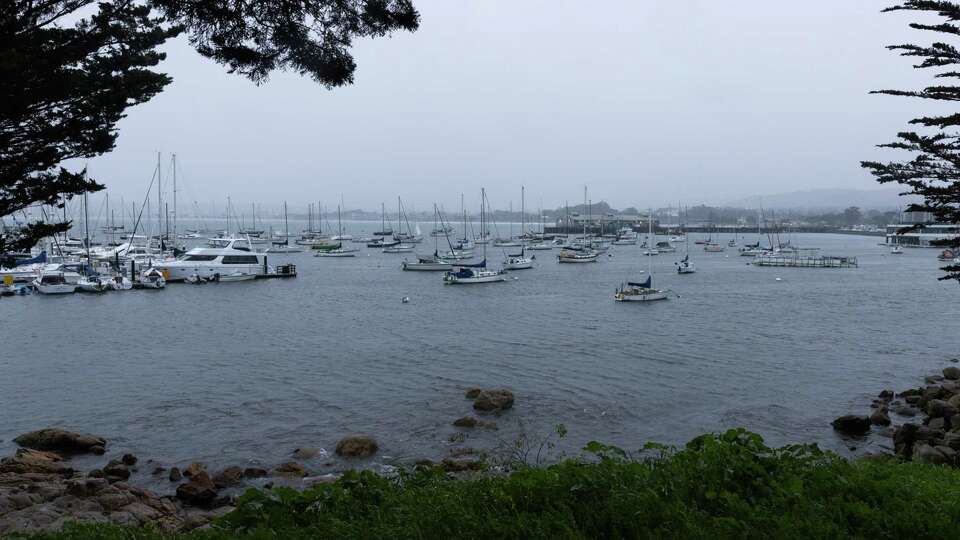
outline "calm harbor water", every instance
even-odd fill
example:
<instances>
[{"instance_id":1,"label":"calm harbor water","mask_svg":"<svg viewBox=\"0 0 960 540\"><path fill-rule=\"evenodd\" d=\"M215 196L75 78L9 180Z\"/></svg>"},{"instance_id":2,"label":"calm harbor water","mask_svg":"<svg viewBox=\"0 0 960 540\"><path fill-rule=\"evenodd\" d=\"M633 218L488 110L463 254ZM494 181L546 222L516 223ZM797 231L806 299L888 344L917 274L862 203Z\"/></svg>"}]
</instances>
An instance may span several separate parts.
<instances>
[{"instance_id":1,"label":"calm harbor water","mask_svg":"<svg viewBox=\"0 0 960 540\"><path fill-rule=\"evenodd\" d=\"M689 243L697 274L677 276L672 268L683 252L654 257L654 285L672 289L680 297L651 304L617 304L611 295L621 280L641 278L647 263L638 246L616 246L597 264L557 265L553 252L536 252L539 268L514 273L514 282L476 286L443 286L440 273L401 272L401 256L363 248L356 258L313 258L310 253L270 256L272 264L290 261L298 265L299 278L197 286L174 284L165 290L59 297L28 296L0 299L5 345L0 360L0 456L13 452L13 436L51 424L102 435L111 440L108 455L127 450L167 465L199 460L215 465L282 462L295 447L316 446L331 450L342 434L359 431L374 434L383 446L372 465L446 455L454 419L473 412L462 392L471 386L511 388L518 396L514 409L498 418L499 431L469 431L465 445L489 449L515 440L522 433L545 433L561 422L570 432L560 448L571 454L591 439L635 449L648 440L679 444L702 432L745 425L776 444L811 441L842 452L847 445L832 432L828 422L838 414L867 411L871 397L884 388L904 389L960 354L960 287L940 281L934 250L912 250L895 257L872 236L796 235L793 243L859 258L859 269L793 269L752 267L734 252L708 253ZM351 232L372 231L374 224L351 224ZM501 250L489 249L489 259L499 266ZM344 465L332 457L314 463L332 462L332 470ZM427 238L422 251L433 251L432 239Z\"/></svg>"}]
</instances>

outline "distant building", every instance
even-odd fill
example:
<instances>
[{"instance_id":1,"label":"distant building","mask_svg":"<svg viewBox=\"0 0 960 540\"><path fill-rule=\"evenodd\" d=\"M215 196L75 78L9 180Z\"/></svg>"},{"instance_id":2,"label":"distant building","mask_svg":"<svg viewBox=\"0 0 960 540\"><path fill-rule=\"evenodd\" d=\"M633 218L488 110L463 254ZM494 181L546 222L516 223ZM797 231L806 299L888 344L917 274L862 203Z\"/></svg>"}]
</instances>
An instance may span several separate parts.
<instances>
[{"instance_id":1,"label":"distant building","mask_svg":"<svg viewBox=\"0 0 960 540\"><path fill-rule=\"evenodd\" d=\"M909 247L938 247L931 245L931 241L946 240L960 236L960 224L953 224L929 222L920 218L933 218L928 214L904 213L904 223L890 224L886 225L886 243L892 245L897 244Z\"/></svg>"}]
</instances>

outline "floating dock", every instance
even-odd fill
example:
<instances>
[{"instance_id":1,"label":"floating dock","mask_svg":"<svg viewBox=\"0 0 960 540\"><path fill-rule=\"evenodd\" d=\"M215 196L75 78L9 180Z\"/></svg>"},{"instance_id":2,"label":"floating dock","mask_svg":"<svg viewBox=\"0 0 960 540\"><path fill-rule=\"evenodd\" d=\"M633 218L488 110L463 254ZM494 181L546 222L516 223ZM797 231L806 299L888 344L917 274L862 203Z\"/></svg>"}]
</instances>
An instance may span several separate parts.
<instances>
[{"instance_id":1,"label":"floating dock","mask_svg":"<svg viewBox=\"0 0 960 540\"><path fill-rule=\"evenodd\" d=\"M282 265L279 265L274 268L274 272L270 272L257 275L257 279L289 278L295 278L297 275L296 265L292 264L286 264Z\"/></svg>"},{"instance_id":2,"label":"floating dock","mask_svg":"<svg viewBox=\"0 0 960 540\"><path fill-rule=\"evenodd\" d=\"M760 255L755 258L752 264L756 266L779 267L820 268L849 268L858 266L856 257L827 256L809 255L787 255L779 254L777 255Z\"/></svg>"}]
</instances>

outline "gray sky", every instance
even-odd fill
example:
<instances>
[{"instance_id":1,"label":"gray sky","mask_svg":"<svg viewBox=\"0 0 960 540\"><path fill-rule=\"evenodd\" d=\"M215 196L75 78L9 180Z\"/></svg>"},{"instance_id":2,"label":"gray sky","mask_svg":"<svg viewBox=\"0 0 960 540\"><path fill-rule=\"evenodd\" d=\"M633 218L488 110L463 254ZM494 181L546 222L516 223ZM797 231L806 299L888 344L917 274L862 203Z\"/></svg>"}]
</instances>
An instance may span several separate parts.
<instances>
[{"instance_id":1,"label":"gray sky","mask_svg":"<svg viewBox=\"0 0 960 540\"><path fill-rule=\"evenodd\" d=\"M159 151L177 153L184 173L180 204L223 205L228 193L239 206L256 200L267 210L286 198L295 209L319 199L332 208L342 192L347 207L378 208L381 201L394 206L397 194L424 211L435 201L453 209L464 191L471 206L479 204L479 187L487 187L492 204L503 209L512 198L518 208L520 184L526 184L528 209L580 202L587 184L593 201L606 200L617 206L717 203L753 195L817 188L877 189L858 161L879 156L873 145L890 140L910 119L934 108L917 100L866 95L871 88L912 88L931 81L883 45L931 37L906 27L912 15L878 13L892 1L822 0L794 3L764 0L530 1L486 0L482 1L414 0L423 18L419 32L357 42L354 51L358 67L354 86L328 91L306 78L280 72L261 88L194 53L184 41L170 43L164 68L175 80L158 98L128 111L115 152L90 162L91 174L106 183L113 197L142 198Z\"/></svg>"}]
</instances>

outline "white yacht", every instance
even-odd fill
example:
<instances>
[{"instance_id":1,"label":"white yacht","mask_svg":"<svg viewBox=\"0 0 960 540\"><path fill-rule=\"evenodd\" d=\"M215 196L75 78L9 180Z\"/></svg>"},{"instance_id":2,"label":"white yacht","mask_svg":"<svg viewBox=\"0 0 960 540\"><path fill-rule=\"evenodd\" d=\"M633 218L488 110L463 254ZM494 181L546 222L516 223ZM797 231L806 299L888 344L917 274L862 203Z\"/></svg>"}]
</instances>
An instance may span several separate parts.
<instances>
[{"instance_id":1,"label":"white yacht","mask_svg":"<svg viewBox=\"0 0 960 540\"><path fill-rule=\"evenodd\" d=\"M239 237L229 239L217 239L219 247L195 247L176 260L156 263L153 266L163 272L167 281L182 281L193 275L206 279L214 278L216 275L225 276L237 273L263 275L268 271L266 254L253 252L247 240Z\"/></svg>"},{"instance_id":2,"label":"white yacht","mask_svg":"<svg viewBox=\"0 0 960 540\"><path fill-rule=\"evenodd\" d=\"M51 270L44 270L35 278L32 284L38 293L45 294L67 294L74 293L78 287L76 282L69 282L63 271Z\"/></svg>"}]
</instances>

